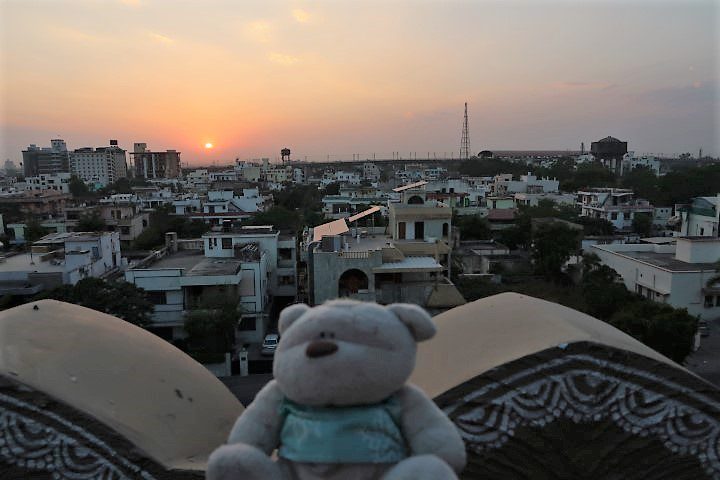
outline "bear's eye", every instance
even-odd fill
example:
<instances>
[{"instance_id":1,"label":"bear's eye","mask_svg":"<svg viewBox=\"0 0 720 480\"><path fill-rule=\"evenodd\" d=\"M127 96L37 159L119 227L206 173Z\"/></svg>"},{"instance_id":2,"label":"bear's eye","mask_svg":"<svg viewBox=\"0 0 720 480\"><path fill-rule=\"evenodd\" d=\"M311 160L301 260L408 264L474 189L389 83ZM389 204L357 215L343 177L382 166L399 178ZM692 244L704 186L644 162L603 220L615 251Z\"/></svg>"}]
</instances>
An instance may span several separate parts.
<instances>
[{"instance_id":1,"label":"bear's eye","mask_svg":"<svg viewBox=\"0 0 720 480\"><path fill-rule=\"evenodd\" d=\"M324 332L320 332L320 338L325 338L325 332L323 331Z\"/></svg>"},{"instance_id":2,"label":"bear's eye","mask_svg":"<svg viewBox=\"0 0 720 480\"><path fill-rule=\"evenodd\" d=\"M329 337L333 339L335 338L335 337L334 333L330 332L332 333L329 333Z\"/></svg>"}]
</instances>

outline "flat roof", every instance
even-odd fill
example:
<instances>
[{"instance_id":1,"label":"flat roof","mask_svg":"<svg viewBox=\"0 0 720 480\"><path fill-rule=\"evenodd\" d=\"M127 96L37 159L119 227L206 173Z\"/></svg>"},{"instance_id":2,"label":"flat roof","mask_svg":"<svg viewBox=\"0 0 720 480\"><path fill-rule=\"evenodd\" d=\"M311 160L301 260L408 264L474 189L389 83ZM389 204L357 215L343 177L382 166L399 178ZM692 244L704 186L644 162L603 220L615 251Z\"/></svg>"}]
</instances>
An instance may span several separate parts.
<instances>
[{"instance_id":1,"label":"flat roof","mask_svg":"<svg viewBox=\"0 0 720 480\"><path fill-rule=\"evenodd\" d=\"M63 259L60 264L53 264L50 260L40 261L40 257L44 254L35 253L31 256L28 252L6 257L4 261L0 263L0 272L20 272L43 273L63 272L65 268Z\"/></svg>"},{"instance_id":2,"label":"flat roof","mask_svg":"<svg viewBox=\"0 0 720 480\"><path fill-rule=\"evenodd\" d=\"M204 258L203 260L193 267L190 271L186 272L186 276L228 275L235 275L241 268L243 261L230 258Z\"/></svg>"},{"instance_id":3,"label":"flat roof","mask_svg":"<svg viewBox=\"0 0 720 480\"><path fill-rule=\"evenodd\" d=\"M166 256L162 258L148 267L150 269L177 268L182 268L188 271L201 262L205 258L202 251L188 250L183 250Z\"/></svg>"},{"instance_id":4,"label":"flat roof","mask_svg":"<svg viewBox=\"0 0 720 480\"><path fill-rule=\"evenodd\" d=\"M380 266L372 269L374 273L392 273L415 272L423 272L442 271L443 267L432 257L407 257L400 261L394 262L384 263Z\"/></svg>"},{"instance_id":5,"label":"flat roof","mask_svg":"<svg viewBox=\"0 0 720 480\"><path fill-rule=\"evenodd\" d=\"M640 261L671 271L688 271L711 270L716 270L716 264L712 263L689 263L676 259L674 253L639 252L637 251L624 251L616 252L606 249L608 251L619 255L623 255L631 258Z\"/></svg>"}]
</instances>

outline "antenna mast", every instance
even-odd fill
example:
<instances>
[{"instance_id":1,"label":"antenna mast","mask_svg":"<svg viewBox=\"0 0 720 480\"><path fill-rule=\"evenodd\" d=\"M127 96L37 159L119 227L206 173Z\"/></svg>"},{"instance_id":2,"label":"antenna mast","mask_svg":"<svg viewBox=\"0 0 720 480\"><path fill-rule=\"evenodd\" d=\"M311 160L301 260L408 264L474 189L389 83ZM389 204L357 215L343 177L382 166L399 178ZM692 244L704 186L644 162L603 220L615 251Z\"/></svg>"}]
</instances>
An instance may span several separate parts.
<instances>
[{"instance_id":1,"label":"antenna mast","mask_svg":"<svg viewBox=\"0 0 720 480\"><path fill-rule=\"evenodd\" d=\"M464 116L462 132L461 140L460 155L460 160L468 160L470 157L470 148L469 135L468 122L467 105L466 101L464 108Z\"/></svg>"}]
</instances>

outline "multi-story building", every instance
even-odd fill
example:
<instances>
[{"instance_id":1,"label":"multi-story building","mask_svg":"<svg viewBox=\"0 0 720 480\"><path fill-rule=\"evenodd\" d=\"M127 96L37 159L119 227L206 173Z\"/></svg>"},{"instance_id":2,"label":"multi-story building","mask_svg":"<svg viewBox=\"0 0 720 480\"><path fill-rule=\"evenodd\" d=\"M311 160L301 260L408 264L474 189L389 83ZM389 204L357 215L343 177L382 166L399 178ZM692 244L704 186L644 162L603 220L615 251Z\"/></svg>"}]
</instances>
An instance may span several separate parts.
<instances>
[{"instance_id":1,"label":"multi-story building","mask_svg":"<svg viewBox=\"0 0 720 480\"><path fill-rule=\"evenodd\" d=\"M259 164L240 162L242 161L237 160L234 168L238 173L240 179L249 182L255 183L260 181L262 177L262 172L263 168Z\"/></svg>"},{"instance_id":2,"label":"multi-story building","mask_svg":"<svg viewBox=\"0 0 720 480\"><path fill-rule=\"evenodd\" d=\"M385 234L385 229L359 226L363 219L377 211L381 207L373 207L350 217L336 220L314 228L305 241L309 279L309 301L315 305L334 298L345 297L382 303L407 302L419 304L433 311L438 311L464 303L463 298L449 279L451 249L450 245L452 209L429 198L420 183L394 189L401 195L401 201L389 205L389 234Z\"/></svg>"},{"instance_id":3,"label":"multi-story building","mask_svg":"<svg viewBox=\"0 0 720 480\"><path fill-rule=\"evenodd\" d=\"M63 172L67 173L70 171L69 166L69 156L65 141L61 139L51 139L51 147L38 147L32 143L26 150L22 151L24 175L26 177L34 177L43 174L54 174Z\"/></svg>"},{"instance_id":4,"label":"multi-story building","mask_svg":"<svg viewBox=\"0 0 720 480\"><path fill-rule=\"evenodd\" d=\"M720 281L712 282L711 279L717 276L720 270L717 262L720 258L720 239L705 237L677 237L675 245L645 244L629 244L595 245L591 247L591 251L599 256L602 263L614 269L621 277L627 289L659 303L665 303L677 308L686 308L691 315L696 315L705 320L720 319Z\"/></svg>"},{"instance_id":5,"label":"multi-story building","mask_svg":"<svg viewBox=\"0 0 720 480\"><path fill-rule=\"evenodd\" d=\"M103 187L115 182L121 178L127 177L127 166L126 151L118 146L117 140L110 140L110 145L106 147L98 147L96 148L88 147L77 149L69 153L70 167L71 172L87 183L99 188Z\"/></svg>"},{"instance_id":6,"label":"multi-story building","mask_svg":"<svg viewBox=\"0 0 720 480\"><path fill-rule=\"evenodd\" d=\"M133 152L130 154L133 162L136 177L148 179L177 178L181 176L180 159L180 153L175 150L168 150L164 152L154 152L147 149L146 143L135 143Z\"/></svg>"},{"instance_id":7,"label":"multi-story building","mask_svg":"<svg viewBox=\"0 0 720 480\"><path fill-rule=\"evenodd\" d=\"M105 222L108 231L115 231L119 232L121 241L127 244L137 238L149 225L149 213L142 210L138 197L133 194L114 194L106 198L101 199L99 202L98 210L101 217Z\"/></svg>"},{"instance_id":8,"label":"multi-story building","mask_svg":"<svg viewBox=\"0 0 720 480\"><path fill-rule=\"evenodd\" d=\"M661 162L657 157L648 155L635 156L635 152L631 151L624 155L622 161L620 174L625 174L637 168L646 168L653 172L656 176L660 176Z\"/></svg>"},{"instance_id":9,"label":"multi-story building","mask_svg":"<svg viewBox=\"0 0 720 480\"><path fill-rule=\"evenodd\" d=\"M118 233L75 232L49 234L32 244L30 251L17 254L11 254L0 258L0 295L32 296L45 289L51 289L64 284L73 285L83 278L94 277L104 277L122 268L123 264Z\"/></svg>"},{"instance_id":10,"label":"multi-story building","mask_svg":"<svg viewBox=\"0 0 720 480\"><path fill-rule=\"evenodd\" d=\"M559 188L559 181L556 179L542 178L538 178L530 173L526 175L522 175L519 180L513 180L512 175L508 174L496 175L493 190L496 195L502 195L518 193L557 193Z\"/></svg>"},{"instance_id":11,"label":"multi-story building","mask_svg":"<svg viewBox=\"0 0 720 480\"><path fill-rule=\"evenodd\" d=\"M3 205L7 205L16 209L23 216L28 217L30 216L38 220L50 218L63 217L66 204L72 198L71 195L55 190L48 190L42 191L32 190L11 193L7 193L0 195L0 201Z\"/></svg>"},{"instance_id":12,"label":"multi-story building","mask_svg":"<svg viewBox=\"0 0 720 480\"><path fill-rule=\"evenodd\" d=\"M209 173L207 169L198 169L188 172L185 178L187 187L196 191L205 191L209 188L210 182L210 178Z\"/></svg>"},{"instance_id":13,"label":"multi-story building","mask_svg":"<svg viewBox=\"0 0 720 480\"><path fill-rule=\"evenodd\" d=\"M381 172L377 165L373 163L366 162L362 166L363 171L362 175L364 179L373 182L379 181L381 176Z\"/></svg>"},{"instance_id":14,"label":"multi-story building","mask_svg":"<svg viewBox=\"0 0 720 480\"><path fill-rule=\"evenodd\" d=\"M268 327L271 300L274 296L294 298L297 292L296 255L295 238L282 235L271 226L243 228L233 232L214 232L203 236L200 250L178 250L179 243L172 233L168 234L168 245L163 256L154 263L127 270L125 279L146 290L154 301L153 328L166 338L184 337L183 323L186 313L196 307L204 297L214 294L224 294L237 301L239 307L236 337L240 342L261 342Z\"/></svg>"},{"instance_id":15,"label":"multi-story building","mask_svg":"<svg viewBox=\"0 0 720 480\"><path fill-rule=\"evenodd\" d=\"M577 204L581 209L581 216L604 219L612 223L616 230L632 230L632 222L636 215L643 214L652 217L654 213L654 208L647 200L635 198L633 191L628 189L610 188L594 188L577 192Z\"/></svg>"},{"instance_id":16,"label":"multi-story building","mask_svg":"<svg viewBox=\"0 0 720 480\"><path fill-rule=\"evenodd\" d=\"M25 190L52 191L69 194L70 190L69 186L71 177L70 173L60 172L62 173L46 174L42 174L32 177L25 177Z\"/></svg>"},{"instance_id":17,"label":"multi-story building","mask_svg":"<svg viewBox=\"0 0 720 480\"><path fill-rule=\"evenodd\" d=\"M695 236L720 237L720 194L714 197L697 197L692 199L690 204L676 206L676 215L673 220L680 225L679 235L684 236Z\"/></svg>"}]
</instances>

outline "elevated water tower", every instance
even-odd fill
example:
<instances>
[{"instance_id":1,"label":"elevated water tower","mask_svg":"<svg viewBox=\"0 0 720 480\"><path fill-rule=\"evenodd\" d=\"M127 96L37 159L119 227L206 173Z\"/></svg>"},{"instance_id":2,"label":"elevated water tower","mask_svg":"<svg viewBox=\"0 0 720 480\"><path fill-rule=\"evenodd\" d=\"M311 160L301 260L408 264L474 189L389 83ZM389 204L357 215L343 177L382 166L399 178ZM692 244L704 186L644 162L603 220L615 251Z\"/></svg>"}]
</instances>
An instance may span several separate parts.
<instances>
[{"instance_id":1,"label":"elevated water tower","mask_svg":"<svg viewBox=\"0 0 720 480\"><path fill-rule=\"evenodd\" d=\"M281 157L282 163L285 163L290 161L290 156L291 152L289 148L283 148L281 151Z\"/></svg>"}]
</instances>

